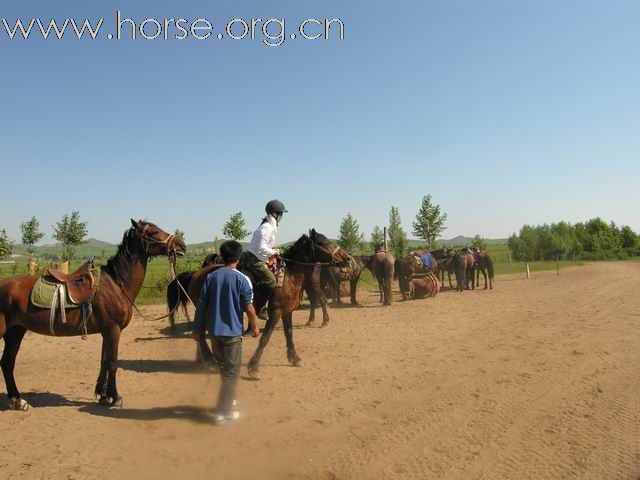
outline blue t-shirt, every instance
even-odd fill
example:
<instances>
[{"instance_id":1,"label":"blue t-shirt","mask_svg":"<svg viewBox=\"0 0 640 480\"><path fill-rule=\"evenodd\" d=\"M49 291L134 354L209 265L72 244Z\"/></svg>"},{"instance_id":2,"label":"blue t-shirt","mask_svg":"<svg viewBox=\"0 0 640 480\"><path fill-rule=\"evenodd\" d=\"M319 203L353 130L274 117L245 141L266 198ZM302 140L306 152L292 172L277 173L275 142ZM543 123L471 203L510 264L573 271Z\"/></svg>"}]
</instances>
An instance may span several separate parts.
<instances>
[{"instance_id":1,"label":"blue t-shirt","mask_svg":"<svg viewBox=\"0 0 640 480\"><path fill-rule=\"evenodd\" d=\"M253 294L251 282L247 276L235 269L228 267L222 267L208 274L205 280L197 303L193 333L198 335L205 329L211 336L241 336L243 332L243 307L253 302Z\"/></svg>"}]
</instances>

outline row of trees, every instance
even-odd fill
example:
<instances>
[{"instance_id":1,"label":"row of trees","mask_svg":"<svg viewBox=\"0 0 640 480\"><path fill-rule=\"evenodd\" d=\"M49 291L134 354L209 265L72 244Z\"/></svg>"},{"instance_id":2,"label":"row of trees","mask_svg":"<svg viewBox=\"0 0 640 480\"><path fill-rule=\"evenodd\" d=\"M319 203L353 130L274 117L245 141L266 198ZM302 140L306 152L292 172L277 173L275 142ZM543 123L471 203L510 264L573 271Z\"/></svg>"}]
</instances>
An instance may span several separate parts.
<instances>
[{"instance_id":1,"label":"row of trees","mask_svg":"<svg viewBox=\"0 0 640 480\"><path fill-rule=\"evenodd\" d=\"M612 222L608 224L600 218L595 218L586 222L573 224L563 222L534 226L526 225L521 228L519 233L511 236L508 241L508 245L514 259L520 261L528 261L562 259L601 259L637 255L640 248L640 240L638 234L628 226L619 227Z\"/></svg>"},{"instance_id":2,"label":"row of trees","mask_svg":"<svg viewBox=\"0 0 640 480\"><path fill-rule=\"evenodd\" d=\"M413 235L425 241L425 247L432 250L436 245L436 240L445 228L447 214L442 212L439 205L433 203L431 195L425 195L422 200L420 208L413 223ZM339 230L338 244L347 251L352 252L367 251L383 245L384 241L384 230L379 226L374 226L368 246L356 219L349 213L341 222ZM406 232L402 226L400 214L397 207L392 206L389 213L389 222L387 230L389 239L388 246L397 258L407 253L409 244Z\"/></svg>"},{"instance_id":3,"label":"row of trees","mask_svg":"<svg viewBox=\"0 0 640 480\"><path fill-rule=\"evenodd\" d=\"M77 247L83 243L87 233L87 226L88 222L82 222L78 211L73 211L71 215L65 214L53 227L53 233L52 237L60 243L62 247L62 260L67 261L73 259ZM26 248L28 254L33 255L35 251L35 245L44 237L44 233L40 229L40 224L35 216L20 224L21 238L21 242ZM5 229L0 229L0 259L7 257L13 252L14 242L9 239Z\"/></svg>"}]
</instances>

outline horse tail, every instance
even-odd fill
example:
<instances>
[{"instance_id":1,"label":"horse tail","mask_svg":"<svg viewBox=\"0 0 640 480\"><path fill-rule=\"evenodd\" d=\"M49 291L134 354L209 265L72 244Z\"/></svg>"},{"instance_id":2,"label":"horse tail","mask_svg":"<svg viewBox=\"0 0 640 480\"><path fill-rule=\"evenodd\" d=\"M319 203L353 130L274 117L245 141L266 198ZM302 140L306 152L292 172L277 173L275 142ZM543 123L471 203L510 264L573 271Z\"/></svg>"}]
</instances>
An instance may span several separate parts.
<instances>
[{"instance_id":1,"label":"horse tail","mask_svg":"<svg viewBox=\"0 0 640 480\"><path fill-rule=\"evenodd\" d=\"M188 298L183 289L186 290L187 286L192 278L194 272L182 272L176 276L176 278L171 281L167 287L166 297L167 305L169 312L169 318L170 324L173 328L175 325L175 312L179 306L186 307Z\"/></svg>"},{"instance_id":2,"label":"horse tail","mask_svg":"<svg viewBox=\"0 0 640 480\"><path fill-rule=\"evenodd\" d=\"M494 278L494 268L493 261L490 255L487 254L486 257L487 261L487 265L489 276L489 277L492 281Z\"/></svg>"},{"instance_id":3,"label":"horse tail","mask_svg":"<svg viewBox=\"0 0 640 480\"><path fill-rule=\"evenodd\" d=\"M397 280L398 278L398 274L400 270L401 263L400 259L396 259L398 260L395 260L393 272L393 280Z\"/></svg>"}]
</instances>

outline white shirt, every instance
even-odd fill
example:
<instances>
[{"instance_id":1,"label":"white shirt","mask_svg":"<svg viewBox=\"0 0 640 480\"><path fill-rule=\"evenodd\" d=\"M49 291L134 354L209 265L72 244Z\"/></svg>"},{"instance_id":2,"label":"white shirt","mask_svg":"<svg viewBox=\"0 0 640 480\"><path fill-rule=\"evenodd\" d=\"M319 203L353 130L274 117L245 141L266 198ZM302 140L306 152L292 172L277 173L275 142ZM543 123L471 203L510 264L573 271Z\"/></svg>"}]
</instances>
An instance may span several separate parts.
<instances>
[{"instance_id":1,"label":"white shirt","mask_svg":"<svg viewBox=\"0 0 640 480\"><path fill-rule=\"evenodd\" d=\"M277 231L277 221L270 215L266 216L267 221L261 224L254 232L247 250L260 260L266 262L278 252L275 249L275 238Z\"/></svg>"}]
</instances>

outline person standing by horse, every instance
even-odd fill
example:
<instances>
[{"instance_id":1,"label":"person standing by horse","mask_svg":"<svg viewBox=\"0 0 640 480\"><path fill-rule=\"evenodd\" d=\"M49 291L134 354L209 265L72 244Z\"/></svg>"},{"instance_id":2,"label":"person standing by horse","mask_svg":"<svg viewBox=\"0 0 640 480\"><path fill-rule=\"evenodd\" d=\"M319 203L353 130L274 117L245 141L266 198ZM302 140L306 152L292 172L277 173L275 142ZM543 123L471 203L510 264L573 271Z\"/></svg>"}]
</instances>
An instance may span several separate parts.
<instances>
[{"instance_id":1,"label":"person standing by horse","mask_svg":"<svg viewBox=\"0 0 640 480\"><path fill-rule=\"evenodd\" d=\"M261 318L266 318L262 311L276 286L276 276L270 267L275 266L280 251L276 245L276 236L279 224L287 210L282 202L274 199L268 202L265 207L266 217L264 217L259 227L254 231L248 248L248 252L243 258L243 267L247 268L253 275L256 288L254 305Z\"/></svg>"},{"instance_id":2,"label":"person standing by horse","mask_svg":"<svg viewBox=\"0 0 640 480\"><path fill-rule=\"evenodd\" d=\"M228 241L221 245L220 250L225 266L210 273L205 280L197 303L193 331L194 339L199 340L206 330L212 338L212 351L219 368L222 382L218 398L216 412L213 419L215 424L220 425L239 419L239 412L233 410L236 389L241 367L242 355L243 311L247 313L251 332L255 338L259 335L255 310L252 304L253 292L249 278L236 269L242 253L242 247L237 241Z\"/></svg>"}]
</instances>

